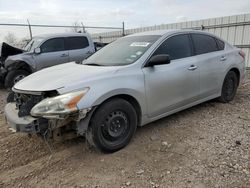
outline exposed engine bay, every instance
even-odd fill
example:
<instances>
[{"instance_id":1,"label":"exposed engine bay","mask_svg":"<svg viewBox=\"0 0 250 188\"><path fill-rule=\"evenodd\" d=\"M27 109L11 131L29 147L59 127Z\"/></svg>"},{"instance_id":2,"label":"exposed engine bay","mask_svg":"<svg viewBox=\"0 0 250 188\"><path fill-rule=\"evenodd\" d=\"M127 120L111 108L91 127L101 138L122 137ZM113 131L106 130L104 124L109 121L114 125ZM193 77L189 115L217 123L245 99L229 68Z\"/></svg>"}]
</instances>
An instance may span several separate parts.
<instances>
[{"instance_id":1,"label":"exposed engine bay","mask_svg":"<svg viewBox=\"0 0 250 188\"><path fill-rule=\"evenodd\" d=\"M2 86L4 83L4 82L7 72L5 65L5 60L6 60L8 56L20 54L24 52L24 50L14 47L4 42L2 43L0 43L0 82Z\"/></svg>"},{"instance_id":2,"label":"exposed engine bay","mask_svg":"<svg viewBox=\"0 0 250 188\"><path fill-rule=\"evenodd\" d=\"M75 113L62 116L48 118L38 117L34 117L30 115L31 111L33 107L44 99L54 97L59 95L56 91L36 92L32 92L26 93L14 90L13 95L14 93L14 100L9 104L9 108L12 104L11 110L13 111L12 116L18 116L15 118L20 118L26 120L27 124L26 125L20 124L13 127L13 131L18 132L25 132L29 134L36 134L40 136L46 140L61 141L74 138L80 135L84 135L86 131L87 124L90 118L83 118L88 116L87 111L79 111Z\"/></svg>"}]
</instances>

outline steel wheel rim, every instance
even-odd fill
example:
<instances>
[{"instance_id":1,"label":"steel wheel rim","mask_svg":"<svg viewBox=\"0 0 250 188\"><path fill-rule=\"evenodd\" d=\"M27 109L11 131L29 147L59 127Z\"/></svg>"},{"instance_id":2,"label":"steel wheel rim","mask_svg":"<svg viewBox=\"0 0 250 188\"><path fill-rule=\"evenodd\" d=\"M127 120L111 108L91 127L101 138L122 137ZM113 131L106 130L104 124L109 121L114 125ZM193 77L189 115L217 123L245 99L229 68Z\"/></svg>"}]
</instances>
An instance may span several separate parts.
<instances>
[{"instance_id":1,"label":"steel wheel rim","mask_svg":"<svg viewBox=\"0 0 250 188\"><path fill-rule=\"evenodd\" d=\"M105 119L101 126L101 135L104 141L105 141L110 144L118 144L122 142L128 136L129 130L129 123L127 115L123 111L117 110L112 112L111 112Z\"/></svg>"}]
</instances>

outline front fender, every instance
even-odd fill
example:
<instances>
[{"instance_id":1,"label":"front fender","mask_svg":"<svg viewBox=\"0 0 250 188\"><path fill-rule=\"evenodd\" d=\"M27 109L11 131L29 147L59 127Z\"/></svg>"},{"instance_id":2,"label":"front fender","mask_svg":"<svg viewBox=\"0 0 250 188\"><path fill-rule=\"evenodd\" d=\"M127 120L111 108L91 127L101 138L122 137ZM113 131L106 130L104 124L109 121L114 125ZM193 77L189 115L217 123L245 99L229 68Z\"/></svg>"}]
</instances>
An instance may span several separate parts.
<instances>
[{"instance_id":1,"label":"front fender","mask_svg":"<svg viewBox=\"0 0 250 188\"><path fill-rule=\"evenodd\" d=\"M29 57L22 57L21 54L19 55L9 56L5 61L4 65L6 69L10 69L10 67L17 66L17 63L21 62L25 62L32 70L33 71L35 70L35 66L34 59L32 56L32 55L27 56Z\"/></svg>"},{"instance_id":2,"label":"front fender","mask_svg":"<svg viewBox=\"0 0 250 188\"><path fill-rule=\"evenodd\" d=\"M106 78L98 79L89 83L85 83L87 87L91 88L90 89L86 95L79 101L77 105L79 109L90 108L94 106L97 106L101 104L106 100L115 96L120 95L127 95L132 97L137 101L141 108L142 115L146 114L146 100L143 74L140 70L138 71L133 72L135 73L125 75L119 74L118 76L114 76Z\"/></svg>"},{"instance_id":3,"label":"front fender","mask_svg":"<svg viewBox=\"0 0 250 188\"><path fill-rule=\"evenodd\" d=\"M129 96L133 98L137 101L140 106L142 114L142 115L146 114L146 100L144 94L136 90L131 89L127 88L119 88L121 89L112 90L104 93L100 95L95 97L91 94L87 94L88 96L81 101L77 104L78 108L81 109L97 106L98 106L110 98L121 95L125 95ZM92 95L92 97L88 97L91 95Z\"/></svg>"},{"instance_id":4,"label":"front fender","mask_svg":"<svg viewBox=\"0 0 250 188\"><path fill-rule=\"evenodd\" d=\"M93 102L93 106L96 106L101 104L108 99L119 95L127 95L134 98L140 105L143 109L144 101L145 100L140 100L144 98L141 93L135 90L133 90L126 88L121 88L123 89L119 89L111 91L108 92L98 98Z\"/></svg>"}]
</instances>

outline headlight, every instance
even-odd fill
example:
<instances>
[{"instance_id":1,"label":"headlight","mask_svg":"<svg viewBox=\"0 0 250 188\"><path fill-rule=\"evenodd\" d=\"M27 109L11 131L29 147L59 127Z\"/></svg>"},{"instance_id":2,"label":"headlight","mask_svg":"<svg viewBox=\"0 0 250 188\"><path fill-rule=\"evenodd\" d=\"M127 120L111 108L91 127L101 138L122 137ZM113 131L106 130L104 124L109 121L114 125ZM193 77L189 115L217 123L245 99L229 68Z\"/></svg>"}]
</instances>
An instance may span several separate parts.
<instances>
[{"instance_id":1,"label":"headlight","mask_svg":"<svg viewBox=\"0 0 250 188\"><path fill-rule=\"evenodd\" d=\"M47 116L47 117L51 116L67 114L74 112L78 110L76 105L85 95L88 92L89 88L85 88L85 89L78 91L73 92L57 96L52 98L48 98L43 100L39 103L34 106L31 111L31 115L34 116Z\"/></svg>"}]
</instances>

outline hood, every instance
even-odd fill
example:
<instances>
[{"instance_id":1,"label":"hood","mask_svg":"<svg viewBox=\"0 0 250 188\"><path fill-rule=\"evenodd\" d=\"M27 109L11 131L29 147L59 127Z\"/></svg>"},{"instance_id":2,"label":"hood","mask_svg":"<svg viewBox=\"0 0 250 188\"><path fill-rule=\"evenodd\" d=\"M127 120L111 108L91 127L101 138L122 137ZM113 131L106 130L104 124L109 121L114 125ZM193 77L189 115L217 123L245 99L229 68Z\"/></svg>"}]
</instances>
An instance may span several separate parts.
<instances>
[{"instance_id":1,"label":"hood","mask_svg":"<svg viewBox=\"0 0 250 188\"><path fill-rule=\"evenodd\" d=\"M34 73L26 77L20 81L16 84L15 84L14 88L18 90L31 91L48 91L55 90L63 88L72 87L73 84L76 87L73 89L78 89L86 86L83 84L91 80L95 80L106 76L110 76L114 73L119 69L119 67L101 66L93 66L78 64L71 62L72 63L67 63L60 65L44 69L40 71Z\"/></svg>"},{"instance_id":2,"label":"hood","mask_svg":"<svg viewBox=\"0 0 250 188\"><path fill-rule=\"evenodd\" d=\"M9 56L23 53L24 51L24 50L14 47L4 42L1 44L0 52L0 56L5 59Z\"/></svg>"}]
</instances>

